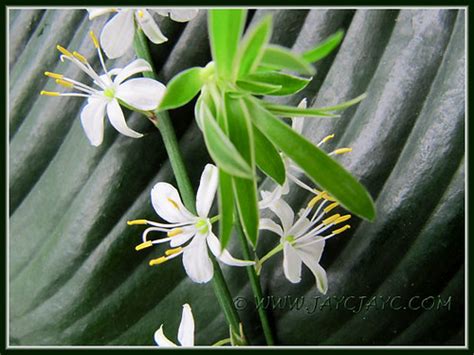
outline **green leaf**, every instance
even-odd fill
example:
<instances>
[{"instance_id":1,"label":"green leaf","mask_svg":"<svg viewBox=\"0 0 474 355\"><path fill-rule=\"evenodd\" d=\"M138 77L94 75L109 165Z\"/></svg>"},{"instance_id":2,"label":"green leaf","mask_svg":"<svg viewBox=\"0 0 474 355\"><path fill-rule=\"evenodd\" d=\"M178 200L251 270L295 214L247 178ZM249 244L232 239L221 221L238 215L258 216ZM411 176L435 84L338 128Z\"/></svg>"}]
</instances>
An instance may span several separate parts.
<instances>
[{"instance_id":1,"label":"green leaf","mask_svg":"<svg viewBox=\"0 0 474 355\"><path fill-rule=\"evenodd\" d=\"M216 68L219 76L223 78L230 78L232 73L232 68L245 23L247 11L242 9L231 9L227 10L221 9L209 10L209 23L208 25L211 49L213 59L216 64Z\"/></svg>"},{"instance_id":2,"label":"green leaf","mask_svg":"<svg viewBox=\"0 0 474 355\"><path fill-rule=\"evenodd\" d=\"M271 94L275 92L278 92L282 87L279 85L274 85L265 83L261 83L256 81L248 80L238 80L236 83L237 86L243 90L249 93L257 95L262 95Z\"/></svg>"},{"instance_id":3,"label":"green leaf","mask_svg":"<svg viewBox=\"0 0 474 355\"><path fill-rule=\"evenodd\" d=\"M341 42L344 36L344 30L340 30L335 33L329 37L315 48L305 52L302 56L307 62L312 63L316 62L324 58L330 54Z\"/></svg>"},{"instance_id":4,"label":"green leaf","mask_svg":"<svg viewBox=\"0 0 474 355\"><path fill-rule=\"evenodd\" d=\"M310 178L323 189L329 193L346 208L353 213L365 219L372 220L375 218L375 208L371 197L363 186L347 171L338 163L306 139L297 133L290 127L254 101L248 98L247 102L249 109L252 113L253 122L267 137L271 141L290 158L303 169Z\"/></svg>"},{"instance_id":5,"label":"green leaf","mask_svg":"<svg viewBox=\"0 0 474 355\"><path fill-rule=\"evenodd\" d=\"M233 227L234 217L234 209L233 186L232 177L220 168L219 171L218 199L219 211L219 236L221 244L221 248L224 249L227 245L230 239Z\"/></svg>"},{"instance_id":6,"label":"green leaf","mask_svg":"<svg viewBox=\"0 0 474 355\"><path fill-rule=\"evenodd\" d=\"M239 47L236 63L234 65L234 72L238 72L235 77L241 78L256 70L262 58L265 48L265 46L268 42L271 36L272 28L272 18L269 14L256 25L246 33Z\"/></svg>"},{"instance_id":7,"label":"green leaf","mask_svg":"<svg viewBox=\"0 0 474 355\"><path fill-rule=\"evenodd\" d=\"M234 98L227 92L224 97L225 105L225 115L229 136L232 142L250 166L255 170L255 152L252 125L250 115L244 102L243 98ZM238 212L242 225L245 234L253 246L256 246L258 234L259 212L255 177L252 179L245 179L234 177L233 179L234 193Z\"/></svg>"},{"instance_id":8,"label":"green leaf","mask_svg":"<svg viewBox=\"0 0 474 355\"><path fill-rule=\"evenodd\" d=\"M366 93L363 94L355 98L337 105L316 108L314 109L320 111L324 112L333 111L337 111L345 109L359 103L367 97Z\"/></svg>"},{"instance_id":9,"label":"green leaf","mask_svg":"<svg viewBox=\"0 0 474 355\"><path fill-rule=\"evenodd\" d=\"M271 45L266 48L261 62L263 66L271 68L278 70L286 69L294 71L311 76L315 74L315 69L306 61L296 54L295 54L288 49L287 48L275 45Z\"/></svg>"},{"instance_id":10,"label":"green leaf","mask_svg":"<svg viewBox=\"0 0 474 355\"><path fill-rule=\"evenodd\" d=\"M295 107L291 106L281 105L269 103L262 100L261 103L267 110L276 115L284 117L330 117L328 118L340 117L340 115L333 114L322 111L320 109L304 108Z\"/></svg>"},{"instance_id":11,"label":"green leaf","mask_svg":"<svg viewBox=\"0 0 474 355\"><path fill-rule=\"evenodd\" d=\"M282 87L280 89L271 93L271 95L288 95L293 94L298 92L304 88L308 85L312 78L307 79L288 74L276 72L261 72L248 75L243 79L258 82Z\"/></svg>"},{"instance_id":12,"label":"green leaf","mask_svg":"<svg viewBox=\"0 0 474 355\"><path fill-rule=\"evenodd\" d=\"M168 84L164 96L159 106L159 110L170 110L184 105L193 99L201 89L203 83L201 75L203 68L199 67L194 67L177 74Z\"/></svg>"},{"instance_id":13,"label":"green leaf","mask_svg":"<svg viewBox=\"0 0 474 355\"><path fill-rule=\"evenodd\" d=\"M231 175L249 179L253 178L253 170L219 126L209 109L204 103L201 103L201 117L200 121L203 127L204 138L210 154L213 159L220 168Z\"/></svg>"},{"instance_id":14,"label":"green leaf","mask_svg":"<svg viewBox=\"0 0 474 355\"><path fill-rule=\"evenodd\" d=\"M253 133L255 145L255 151L256 163L259 168L266 174L272 178L277 184L283 185L286 179L285 168L281 155L279 153L272 143L262 134L258 128L254 126Z\"/></svg>"}]
</instances>

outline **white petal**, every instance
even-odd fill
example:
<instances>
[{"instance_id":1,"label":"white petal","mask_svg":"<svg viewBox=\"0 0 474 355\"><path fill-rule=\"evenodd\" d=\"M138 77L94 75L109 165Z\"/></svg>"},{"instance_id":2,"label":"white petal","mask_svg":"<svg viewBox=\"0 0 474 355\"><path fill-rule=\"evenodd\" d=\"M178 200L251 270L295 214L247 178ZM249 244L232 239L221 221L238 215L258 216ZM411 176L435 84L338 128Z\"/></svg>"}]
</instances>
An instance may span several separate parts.
<instances>
[{"instance_id":1,"label":"white petal","mask_svg":"<svg viewBox=\"0 0 474 355\"><path fill-rule=\"evenodd\" d=\"M289 281L293 283L297 283L301 281L301 260L293 247L288 242L284 242L283 257L283 267L285 276Z\"/></svg>"},{"instance_id":2,"label":"white petal","mask_svg":"<svg viewBox=\"0 0 474 355\"><path fill-rule=\"evenodd\" d=\"M302 215L297 221L290 229L287 233L290 235L294 236L296 238L300 237L303 233L304 234L309 227L311 223L309 219Z\"/></svg>"},{"instance_id":3,"label":"white petal","mask_svg":"<svg viewBox=\"0 0 474 355\"><path fill-rule=\"evenodd\" d=\"M187 226L185 227L181 227L182 231L183 232L175 236L171 237L170 246L174 248L180 246L185 243L197 233L196 227L192 226Z\"/></svg>"},{"instance_id":4,"label":"white petal","mask_svg":"<svg viewBox=\"0 0 474 355\"><path fill-rule=\"evenodd\" d=\"M163 182L159 182L152 188L151 195L152 205L159 216L163 219L171 223L192 222L196 217L185 208L178 192L172 185Z\"/></svg>"},{"instance_id":5,"label":"white petal","mask_svg":"<svg viewBox=\"0 0 474 355\"><path fill-rule=\"evenodd\" d=\"M196 235L188 246L184 248L183 257L183 264L187 274L193 282L200 283L205 283L211 280L213 276L213 266L208 254L206 242L206 235L201 234Z\"/></svg>"},{"instance_id":6,"label":"white petal","mask_svg":"<svg viewBox=\"0 0 474 355\"><path fill-rule=\"evenodd\" d=\"M134 108L145 111L150 111L156 109L160 102L166 89L164 85L155 80L147 78L137 78L133 79L130 79L119 86L116 91L115 96Z\"/></svg>"},{"instance_id":7,"label":"white petal","mask_svg":"<svg viewBox=\"0 0 474 355\"><path fill-rule=\"evenodd\" d=\"M283 200L281 199L277 199L279 200L273 201L273 202L269 207L279 218L281 222L283 229L285 233L290 230L294 220L294 213L290 206Z\"/></svg>"},{"instance_id":8,"label":"white petal","mask_svg":"<svg viewBox=\"0 0 474 355\"><path fill-rule=\"evenodd\" d=\"M303 117L295 117L293 118L292 119L292 127L297 133L301 134L303 130L304 122L305 118ZM298 108L307 108L307 99L305 98L299 103Z\"/></svg>"},{"instance_id":9,"label":"white petal","mask_svg":"<svg viewBox=\"0 0 474 355\"><path fill-rule=\"evenodd\" d=\"M194 346L194 333L195 327L194 320L191 308L188 304L183 304L182 316L178 331L178 340L182 346Z\"/></svg>"},{"instance_id":10,"label":"white petal","mask_svg":"<svg viewBox=\"0 0 474 355\"><path fill-rule=\"evenodd\" d=\"M98 8L88 8L87 10L89 14L89 20L91 20L99 16L112 12L116 12L117 10L114 8L109 8L103 7L105 8L100 7Z\"/></svg>"},{"instance_id":11,"label":"white petal","mask_svg":"<svg viewBox=\"0 0 474 355\"><path fill-rule=\"evenodd\" d=\"M105 108L107 104L106 100L99 98L92 98L92 97L88 99L88 103L81 112L81 123L87 137L90 142L93 146L98 146L102 143L103 139L104 131L104 126Z\"/></svg>"},{"instance_id":12,"label":"white petal","mask_svg":"<svg viewBox=\"0 0 474 355\"><path fill-rule=\"evenodd\" d=\"M129 128L126 123L122 110L117 100L115 98L107 104L107 115L112 126L118 131L122 134L132 138L141 138L143 135Z\"/></svg>"},{"instance_id":13,"label":"white petal","mask_svg":"<svg viewBox=\"0 0 474 355\"><path fill-rule=\"evenodd\" d=\"M159 329L154 333L154 339L157 345L163 347L177 347L177 345L172 342L164 335L163 330L163 325L161 325Z\"/></svg>"},{"instance_id":14,"label":"white petal","mask_svg":"<svg viewBox=\"0 0 474 355\"><path fill-rule=\"evenodd\" d=\"M120 12L107 22L102 31L100 37L100 41L102 48L107 56L112 59L122 56L131 46L133 41L135 30L133 15L133 11L128 10L120 11Z\"/></svg>"},{"instance_id":15,"label":"white petal","mask_svg":"<svg viewBox=\"0 0 474 355\"><path fill-rule=\"evenodd\" d=\"M283 237L283 231L281 227L276 223L272 220L268 218L261 218L259 222L259 229L262 230L267 230L271 231L275 233L281 237Z\"/></svg>"},{"instance_id":16,"label":"white petal","mask_svg":"<svg viewBox=\"0 0 474 355\"><path fill-rule=\"evenodd\" d=\"M181 10L177 9L178 10L170 10L169 13L170 18L174 21L179 22L187 22L193 19L198 13L198 9L185 9Z\"/></svg>"},{"instance_id":17,"label":"white petal","mask_svg":"<svg viewBox=\"0 0 474 355\"><path fill-rule=\"evenodd\" d=\"M204 169L200 179L200 183L197 191L196 200L196 207L198 215L203 218L207 217L215 196L218 184L218 171L217 167L211 164L207 164Z\"/></svg>"},{"instance_id":18,"label":"white petal","mask_svg":"<svg viewBox=\"0 0 474 355\"><path fill-rule=\"evenodd\" d=\"M221 245L219 239L210 231L207 237L207 242L209 247L211 251L219 260L228 265L233 266L245 266L254 265L256 262L246 260L242 260L234 258L226 249L221 250Z\"/></svg>"},{"instance_id":19,"label":"white petal","mask_svg":"<svg viewBox=\"0 0 474 355\"><path fill-rule=\"evenodd\" d=\"M297 253L303 262L311 271L315 277L318 289L321 293L326 294L328 287L328 283L326 271L323 269L319 263L324 246L325 242L324 241L320 243L315 243L302 249L296 248Z\"/></svg>"},{"instance_id":20,"label":"white petal","mask_svg":"<svg viewBox=\"0 0 474 355\"><path fill-rule=\"evenodd\" d=\"M263 209L267 208L277 200L281 198L283 190L283 187L278 185L271 192L263 190L261 192L262 198L263 199L259 201L259 209Z\"/></svg>"},{"instance_id":21,"label":"white petal","mask_svg":"<svg viewBox=\"0 0 474 355\"><path fill-rule=\"evenodd\" d=\"M120 84L126 79L135 74L147 71L152 71L152 67L151 66L146 60L140 58L135 60L122 69L117 75L113 82L116 84Z\"/></svg>"},{"instance_id":22,"label":"white petal","mask_svg":"<svg viewBox=\"0 0 474 355\"><path fill-rule=\"evenodd\" d=\"M136 15L135 17L139 25L142 29L144 33L150 41L156 44L160 44L168 40L163 34L149 12L143 9L143 10L136 11Z\"/></svg>"}]
</instances>

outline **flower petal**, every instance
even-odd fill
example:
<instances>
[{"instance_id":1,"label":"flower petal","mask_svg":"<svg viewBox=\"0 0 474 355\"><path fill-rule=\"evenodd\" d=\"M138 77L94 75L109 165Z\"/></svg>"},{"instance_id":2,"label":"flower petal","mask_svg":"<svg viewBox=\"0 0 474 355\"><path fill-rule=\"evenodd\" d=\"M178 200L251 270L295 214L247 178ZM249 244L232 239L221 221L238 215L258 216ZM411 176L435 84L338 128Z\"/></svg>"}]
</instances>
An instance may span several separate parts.
<instances>
[{"instance_id":1,"label":"flower petal","mask_svg":"<svg viewBox=\"0 0 474 355\"><path fill-rule=\"evenodd\" d=\"M177 347L177 345L172 342L164 335L163 330L163 325L161 325L159 329L154 333L154 339L157 345L163 347Z\"/></svg>"},{"instance_id":2,"label":"flower petal","mask_svg":"<svg viewBox=\"0 0 474 355\"><path fill-rule=\"evenodd\" d=\"M178 331L178 340L182 346L194 346L194 331L195 327L194 320L191 308L189 304L183 304L182 316Z\"/></svg>"},{"instance_id":3,"label":"flower petal","mask_svg":"<svg viewBox=\"0 0 474 355\"><path fill-rule=\"evenodd\" d=\"M185 208L178 192L172 185L163 182L159 182L152 188L151 195L152 204L156 212L160 217L168 222L173 223L191 222L197 218Z\"/></svg>"},{"instance_id":4,"label":"flower petal","mask_svg":"<svg viewBox=\"0 0 474 355\"><path fill-rule=\"evenodd\" d=\"M283 231L281 227L276 223L272 220L268 218L261 218L259 224L259 229L262 230L267 230L271 231L275 233L281 237L283 237Z\"/></svg>"},{"instance_id":5,"label":"flower petal","mask_svg":"<svg viewBox=\"0 0 474 355\"><path fill-rule=\"evenodd\" d=\"M277 200L280 199L283 193L283 186L277 185L271 192L269 191L261 190L262 200L259 201L258 207L259 205L259 209L263 209L267 208ZM288 183L286 178L284 185Z\"/></svg>"},{"instance_id":6,"label":"flower petal","mask_svg":"<svg viewBox=\"0 0 474 355\"><path fill-rule=\"evenodd\" d=\"M107 115L112 126L118 131L122 134L132 138L141 138L143 135L129 128L126 123L122 110L117 100L115 98L107 104Z\"/></svg>"},{"instance_id":7,"label":"flower petal","mask_svg":"<svg viewBox=\"0 0 474 355\"><path fill-rule=\"evenodd\" d=\"M92 97L88 99L88 104L82 109L81 114L81 123L87 137L90 142L92 146L98 146L102 143L103 139L104 131L104 126L105 108L107 104L107 101L101 98Z\"/></svg>"},{"instance_id":8,"label":"flower petal","mask_svg":"<svg viewBox=\"0 0 474 355\"><path fill-rule=\"evenodd\" d=\"M88 11L89 15L89 20L91 20L102 15L112 12L116 12L117 10L114 8L101 7L97 7L95 8L91 8L85 9Z\"/></svg>"},{"instance_id":9,"label":"flower petal","mask_svg":"<svg viewBox=\"0 0 474 355\"><path fill-rule=\"evenodd\" d=\"M218 171L217 167L211 164L207 164L204 169L200 179L200 183L197 191L196 200L196 207L198 215L203 218L207 217L215 196L218 184Z\"/></svg>"},{"instance_id":10,"label":"flower petal","mask_svg":"<svg viewBox=\"0 0 474 355\"><path fill-rule=\"evenodd\" d=\"M187 22L191 20L197 15L199 10L197 9L161 9L159 10L155 10L158 14L165 17L170 16L170 17L173 21L180 22Z\"/></svg>"},{"instance_id":11,"label":"flower petal","mask_svg":"<svg viewBox=\"0 0 474 355\"><path fill-rule=\"evenodd\" d=\"M297 133L302 134L304 123L305 118L303 117L293 117L292 120L292 127ZM299 103L298 108L307 108L307 99L305 98Z\"/></svg>"},{"instance_id":12,"label":"flower petal","mask_svg":"<svg viewBox=\"0 0 474 355\"><path fill-rule=\"evenodd\" d=\"M100 41L102 48L107 56L112 59L122 56L131 46L134 38L135 28L133 17L133 11L129 10L124 10L119 12L110 20L104 26L100 36Z\"/></svg>"},{"instance_id":13,"label":"flower petal","mask_svg":"<svg viewBox=\"0 0 474 355\"><path fill-rule=\"evenodd\" d=\"M290 230L294 220L294 213L290 206L282 199L279 199L274 201L269 206L269 207L273 213L274 212L279 218L285 234L286 232Z\"/></svg>"},{"instance_id":14,"label":"flower petal","mask_svg":"<svg viewBox=\"0 0 474 355\"><path fill-rule=\"evenodd\" d=\"M185 243L197 233L197 232L196 228L192 225L192 226L181 227L182 232L179 234L172 237L171 236L170 246L174 248L180 246Z\"/></svg>"},{"instance_id":15,"label":"flower petal","mask_svg":"<svg viewBox=\"0 0 474 355\"><path fill-rule=\"evenodd\" d=\"M297 283L301 281L301 266L302 262L299 256L296 252L293 246L291 246L289 242L284 242L283 257L283 267L285 276L289 281L293 283Z\"/></svg>"},{"instance_id":16,"label":"flower petal","mask_svg":"<svg viewBox=\"0 0 474 355\"><path fill-rule=\"evenodd\" d=\"M312 244L303 248L297 248L295 249L302 261L311 271L315 277L318 289L321 293L326 294L328 287L328 281L326 272L319 263L324 247L325 243L324 241Z\"/></svg>"},{"instance_id":17,"label":"flower petal","mask_svg":"<svg viewBox=\"0 0 474 355\"><path fill-rule=\"evenodd\" d=\"M211 280L213 276L213 266L208 254L206 242L206 236L202 234L197 234L192 240L190 244L184 249L183 256L183 264L187 274L193 282L200 283L205 283Z\"/></svg>"},{"instance_id":18,"label":"flower petal","mask_svg":"<svg viewBox=\"0 0 474 355\"><path fill-rule=\"evenodd\" d=\"M253 265L256 263L253 261L236 259L225 249L221 250L221 244L218 238L210 231L207 237L207 243L211 251L219 260L228 265L233 266L246 266Z\"/></svg>"},{"instance_id":19,"label":"flower petal","mask_svg":"<svg viewBox=\"0 0 474 355\"><path fill-rule=\"evenodd\" d=\"M152 43L159 44L165 42L168 40L166 36L165 37L149 12L143 9L136 11L136 15L135 17L137 22L142 29L144 33Z\"/></svg>"},{"instance_id":20,"label":"flower petal","mask_svg":"<svg viewBox=\"0 0 474 355\"><path fill-rule=\"evenodd\" d=\"M119 86L116 91L115 96L134 108L145 111L150 111L156 109L162 98L166 89L164 85L155 80L147 78L136 78L128 80Z\"/></svg>"},{"instance_id":21,"label":"flower petal","mask_svg":"<svg viewBox=\"0 0 474 355\"><path fill-rule=\"evenodd\" d=\"M310 220L304 216L304 213L295 223L290 229L288 232L289 235L293 235L296 239L302 236L310 226L311 224Z\"/></svg>"},{"instance_id":22,"label":"flower petal","mask_svg":"<svg viewBox=\"0 0 474 355\"><path fill-rule=\"evenodd\" d=\"M116 84L120 84L126 79L135 74L147 71L152 71L152 67L151 66L146 60L140 58L135 60L126 66L119 72L114 80L115 85Z\"/></svg>"}]
</instances>

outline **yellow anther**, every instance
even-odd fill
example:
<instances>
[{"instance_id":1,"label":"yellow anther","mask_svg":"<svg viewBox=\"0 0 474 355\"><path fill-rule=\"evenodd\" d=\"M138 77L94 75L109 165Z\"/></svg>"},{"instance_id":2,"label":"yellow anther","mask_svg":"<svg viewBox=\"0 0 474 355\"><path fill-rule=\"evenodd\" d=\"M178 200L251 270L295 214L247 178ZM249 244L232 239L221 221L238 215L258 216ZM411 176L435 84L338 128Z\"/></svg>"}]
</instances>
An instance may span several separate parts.
<instances>
[{"instance_id":1,"label":"yellow anther","mask_svg":"<svg viewBox=\"0 0 474 355\"><path fill-rule=\"evenodd\" d=\"M80 61L85 64L86 62L87 64L87 59L82 55L76 51L73 52L74 57L78 59Z\"/></svg>"},{"instance_id":2,"label":"yellow anther","mask_svg":"<svg viewBox=\"0 0 474 355\"><path fill-rule=\"evenodd\" d=\"M59 51L64 55L69 57L73 57L73 54L63 47L59 45L56 46L56 47L58 51Z\"/></svg>"},{"instance_id":3,"label":"yellow anther","mask_svg":"<svg viewBox=\"0 0 474 355\"><path fill-rule=\"evenodd\" d=\"M325 209L324 207L324 212L327 213L334 209L335 208L339 205L337 202L334 202L328 206Z\"/></svg>"},{"instance_id":4,"label":"yellow anther","mask_svg":"<svg viewBox=\"0 0 474 355\"><path fill-rule=\"evenodd\" d=\"M146 225L148 224L147 220L143 219L139 219L135 220L127 221L127 224L130 225Z\"/></svg>"},{"instance_id":5,"label":"yellow anther","mask_svg":"<svg viewBox=\"0 0 474 355\"><path fill-rule=\"evenodd\" d=\"M56 83L65 87L70 88L74 87L75 86L71 83L67 81L60 79L56 79Z\"/></svg>"},{"instance_id":6,"label":"yellow anther","mask_svg":"<svg viewBox=\"0 0 474 355\"><path fill-rule=\"evenodd\" d=\"M136 246L135 249L137 251L150 247L153 245L151 241L146 241Z\"/></svg>"},{"instance_id":7,"label":"yellow anther","mask_svg":"<svg viewBox=\"0 0 474 355\"><path fill-rule=\"evenodd\" d=\"M160 257L155 259L153 259L149 261L149 266L158 265L163 263L167 261L167 258L164 256Z\"/></svg>"},{"instance_id":8,"label":"yellow anther","mask_svg":"<svg viewBox=\"0 0 474 355\"><path fill-rule=\"evenodd\" d=\"M321 144L325 143L330 140L334 138L335 135L333 134L331 134L327 136L322 139L319 144Z\"/></svg>"},{"instance_id":9,"label":"yellow anther","mask_svg":"<svg viewBox=\"0 0 474 355\"><path fill-rule=\"evenodd\" d=\"M339 234L347 230L348 229L350 229L350 225L346 225L336 230L332 231L332 234Z\"/></svg>"},{"instance_id":10,"label":"yellow anther","mask_svg":"<svg viewBox=\"0 0 474 355\"><path fill-rule=\"evenodd\" d=\"M179 248L169 249L165 251L165 255L168 256L176 254L181 252L183 248L181 247L177 247Z\"/></svg>"},{"instance_id":11,"label":"yellow anther","mask_svg":"<svg viewBox=\"0 0 474 355\"><path fill-rule=\"evenodd\" d=\"M349 214L345 215L344 215L338 218L334 221L334 224L338 224L346 221L350 219L351 217L351 215Z\"/></svg>"},{"instance_id":12,"label":"yellow anther","mask_svg":"<svg viewBox=\"0 0 474 355\"><path fill-rule=\"evenodd\" d=\"M45 73L44 71L44 75L51 78L58 79L63 79L64 76L61 74L54 73L46 71Z\"/></svg>"},{"instance_id":13,"label":"yellow anther","mask_svg":"<svg viewBox=\"0 0 474 355\"><path fill-rule=\"evenodd\" d=\"M176 202L170 198L167 198L168 201L177 209L179 209L179 207L177 203L178 202Z\"/></svg>"},{"instance_id":14,"label":"yellow anther","mask_svg":"<svg viewBox=\"0 0 474 355\"><path fill-rule=\"evenodd\" d=\"M167 233L168 237L173 237L182 233L183 232L182 228L176 228L171 230Z\"/></svg>"},{"instance_id":15,"label":"yellow anther","mask_svg":"<svg viewBox=\"0 0 474 355\"><path fill-rule=\"evenodd\" d=\"M340 217L340 214L335 214L323 220L323 224L328 225L332 223Z\"/></svg>"},{"instance_id":16,"label":"yellow anther","mask_svg":"<svg viewBox=\"0 0 474 355\"><path fill-rule=\"evenodd\" d=\"M58 92L54 92L46 91L42 90L40 93L40 95L51 96L60 96L60 93Z\"/></svg>"},{"instance_id":17,"label":"yellow anther","mask_svg":"<svg viewBox=\"0 0 474 355\"><path fill-rule=\"evenodd\" d=\"M144 16L144 12L141 10L140 9L137 13L139 18L143 18Z\"/></svg>"},{"instance_id":18,"label":"yellow anther","mask_svg":"<svg viewBox=\"0 0 474 355\"><path fill-rule=\"evenodd\" d=\"M96 49L100 48L99 42L93 31L90 31L89 34Z\"/></svg>"},{"instance_id":19,"label":"yellow anther","mask_svg":"<svg viewBox=\"0 0 474 355\"><path fill-rule=\"evenodd\" d=\"M347 153L352 152L352 148L341 148L334 150L333 154L339 155Z\"/></svg>"},{"instance_id":20,"label":"yellow anther","mask_svg":"<svg viewBox=\"0 0 474 355\"><path fill-rule=\"evenodd\" d=\"M308 204L308 208L311 208L315 206L317 202L321 200L324 196L325 192L323 191L321 192L319 192Z\"/></svg>"},{"instance_id":21,"label":"yellow anther","mask_svg":"<svg viewBox=\"0 0 474 355\"><path fill-rule=\"evenodd\" d=\"M323 196L325 200L326 199L328 201L335 202L336 200L326 192L325 191Z\"/></svg>"}]
</instances>

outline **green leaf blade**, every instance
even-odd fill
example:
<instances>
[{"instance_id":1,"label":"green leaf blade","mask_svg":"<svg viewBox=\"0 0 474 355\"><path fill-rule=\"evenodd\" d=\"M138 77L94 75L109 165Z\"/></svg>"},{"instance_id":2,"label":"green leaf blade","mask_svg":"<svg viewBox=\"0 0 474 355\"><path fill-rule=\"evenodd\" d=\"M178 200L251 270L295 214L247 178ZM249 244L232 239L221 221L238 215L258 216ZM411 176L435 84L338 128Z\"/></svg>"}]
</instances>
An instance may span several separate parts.
<instances>
[{"instance_id":1,"label":"green leaf blade","mask_svg":"<svg viewBox=\"0 0 474 355\"><path fill-rule=\"evenodd\" d=\"M344 30L339 30L324 41L316 47L306 52L302 55L303 59L310 63L316 62L324 58L330 54L341 42L344 36Z\"/></svg>"},{"instance_id":2,"label":"green leaf blade","mask_svg":"<svg viewBox=\"0 0 474 355\"><path fill-rule=\"evenodd\" d=\"M319 109L294 107L292 106L274 104L263 101L260 101L265 108L272 113L278 116L287 117L324 117L328 118L341 117L338 115L326 112Z\"/></svg>"},{"instance_id":3,"label":"green leaf blade","mask_svg":"<svg viewBox=\"0 0 474 355\"><path fill-rule=\"evenodd\" d=\"M265 84L269 85L280 86L280 89L270 93L272 95L284 96L285 95L295 94L303 89L308 85L312 78L307 79L288 74L275 72L262 72L248 75L243 79L248 80L253 82L257 82L261 84Z\"/></svg>"},{"instance_id":4,"label":"green leaf blade","mask_svg":"<svg viewBox=\"0 0 474 355\"><path fill-rule=\"evenodd\" d=\"M254 135L255 149L256 164L264 173L272 178L277 184L283 185L286 179L285 166L281 156L277 150L274 146L261 132L258 128L254 126L253 135Z\"/></svg>"},{"instance_id":5,"label":"green leaf blade","mask_svg":"<svg viewBox=\"0 0 474 355\"><path fill-rule=\"evenodd\" d=\"M221 243L221 248L223 249L227 246L230 239L233 227L234 217L234 213L233 182L231 176L221 169L219 169L218 203L219 207L219 213L220 217L219 222L219 236Z\"/></svg>"},{"instance_id":6,"label":"green leaf blade","mask_svg":"<svg viewBox=\"0 0 474 355\"><path fill-rule=\"evenodd\" d=\"M194 98L202 88L203 82L201 75L203 68L195 67L185 70L177 75L168 83L165 94L159 106L159 110L170 110L184 105Z\"/></svg>"},{"instance_id":7,"label":"green leaf blade","mask_svg":"<svg viewBox=\"0 0 474 355\"><path fill-rule=\"evenodd\" d=\"M315 69L306 61L299 56L293 53L289 50L287 48L275 45L271 45L266 48L261 61L262 65L266 67L272 68L278 70L286 69L298 72L299 73L311 76L315 74Z\"/></svg>"},{"instance_id":8,"label":"green leaf blade","mask_svg":"<svg viewBox=\"0 0 474 355\"><path fill-rule=\"evenodd\" d=\"M323 189L329 193L346 208L353 213L365 219L372 220L375 218L375 209L373 201L366 189L346 170L338 163L302 136L298 134L287 125L258 104L253 100L248 100L247 102L250 109L258 119L254 119L254 123L267 137L271 141L306 172L311 179Z\"/></svg>"},{"instance_id":9,"label":"green leaf blade","mask_svg":"<svg viewBox=\"0 0 474 355\"><path fill-rule=\"evenodd\" d=\"M243 90L249 93L257 95L265 95L272 94L279 91L282 87L279 85L268 84L250 80L238 80L236 83L237 86Z\"/></svg>"}]
</instances>

